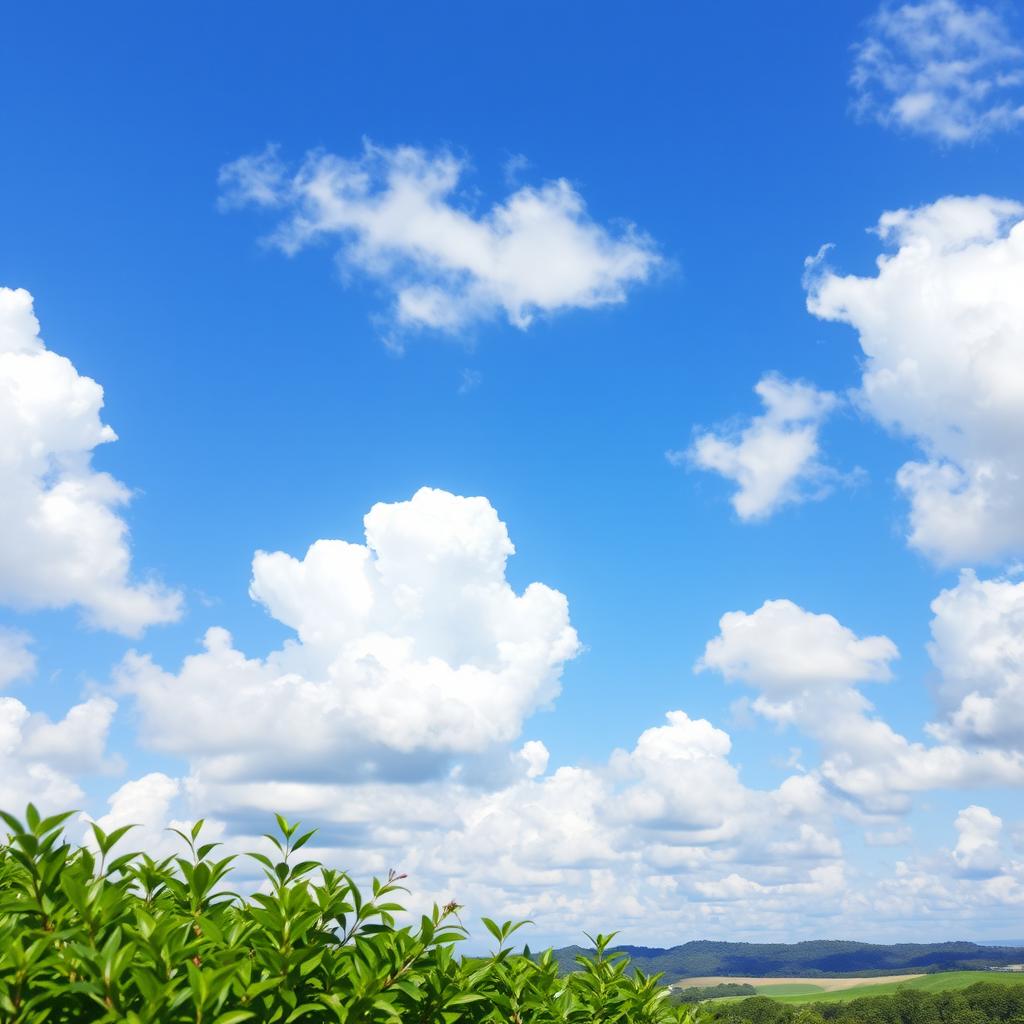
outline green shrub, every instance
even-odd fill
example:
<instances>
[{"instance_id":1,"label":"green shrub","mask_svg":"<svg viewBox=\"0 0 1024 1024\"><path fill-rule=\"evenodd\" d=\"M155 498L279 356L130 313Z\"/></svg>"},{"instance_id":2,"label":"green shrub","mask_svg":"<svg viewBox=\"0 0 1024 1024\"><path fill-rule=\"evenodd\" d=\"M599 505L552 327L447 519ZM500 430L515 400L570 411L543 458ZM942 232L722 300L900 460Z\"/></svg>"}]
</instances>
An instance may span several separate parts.
<instances>
[{"instance_id":1,"label":"green shrub","mask_svg":"<svg viewBox=\"0 0 1024 1024\"><path fill-rule=\"evenodd\" d=\"M43 819L30 804L24 822L0 812L10 834L0 849L0 1024L62 1024L66 1022L125 1022L129 1024L240 1024L244 1022L416 1022L442 1024L461 1022L656 1024L694 1020L694 1012L669 1005L660 977L628 972L628 957L608 951L612 936L597 936L593 957L579 957L581 971L562 977L550 952L537 957L511 951L509 939L522 923L483 921L499 948L489 957L458 957L454 945L465 936L455 904L435 908L415 926L398 926L400 875L374 881L370 894L363 894L346 874L295 856L313 835L277 816L276 858L250 853L268 878L268 890L244 898L225 889L234 858L214 856L217 844L203 842L201 821L188 834L179 832L189 854L157 861L143 853L114 854L114 847L130 829L103 830L92 825L95 850L67 843L62 829L69 813Z\"/></svg>"}]
</instances>

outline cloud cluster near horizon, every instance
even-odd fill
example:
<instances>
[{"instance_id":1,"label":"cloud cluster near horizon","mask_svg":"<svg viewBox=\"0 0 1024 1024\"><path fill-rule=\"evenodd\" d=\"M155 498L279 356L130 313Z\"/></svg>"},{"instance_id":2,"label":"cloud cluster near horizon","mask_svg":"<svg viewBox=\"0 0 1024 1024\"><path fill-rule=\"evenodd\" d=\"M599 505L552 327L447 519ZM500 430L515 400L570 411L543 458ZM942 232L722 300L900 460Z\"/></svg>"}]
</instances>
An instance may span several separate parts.
<instances>
[{"instance_id":1,"label":"cloud cluster near horizon","mask_svg":"<svg viewBox=\"0 0 1024 1024\"><path fill-rule=\"evenodd\" d=\"M81 798L78 776L117 769L106 742L116 714L138 720L140 745L184 763L180 776L155 771L125 782L112 794L104 825L140 821L159 850L165 823L206 815L231 848L244 845L273 809L321 824L325 855L365 874L398 863L414 874L421 900L458 895L476 908L534 917L548 936L572 937L599 917L667 939L684 927L716 930L742 917L748 930L782 931L809 913L842 919L858 908L840 825L854 821L885 842L907 843L906 816L919 792L1024 783L1019 734L1024 656L1018 642L1024 583L979 579L969 573L935 600L931 656L943 679L931 745L908 740L879 717L859 687L888 679L898 650L886 636L859 636L834 618L781 599L724 615L697 668L752 687L755 717L814 741L822 750L819 764L795 768L774 787L752 787L743 781L727 731L678 707L600 764L550 766L548 749L527 732L530 717L557 699L563 666L580 651L566 597L539 581L516 593L506 578L506 561L515 552L507 529L488 500L424 488L406 501L376 505L366 514L364 540L320 539L299 559L285 552L255 553L250 594L295 635L266 657L246 654L217 626L177 670L165 670L148 654L127 654L108 693L91 695L56 722L12 698L0 698L0 802L15 806L30 796L54 808ZM959 888L961 917L984 913L994 898L1024 901L1024 886L996 815L973 803L952 822L945 866L913 865L920 887ZM770 399L784 424L827 405L813 389L778 384ZM32 672L28 636L4 632L12 679ZM879 899L891 900L897 881L882 878ZM922 896L914 912L929 912Z\"/></svg>"},{"instance_id":2,"label":"cloud cluster near horizon","mask_svg":"<svg viewBox=\"0 0 1024 1024\"><path fill-rule=\"evenodd\" d=\"M754 718L815 744L820 758L769 787L745 783L727 731L678 707L602 763L550 765L546 746L528 735L531 713L555 699L562 668L579 650L566 599L540 582L513 592L504 572L512 541L489 501L424 488L407 501L377 505L367 514L365 543L320 539L301 560L284 553L256 553L251 593L296 635L265 658L244 654L216 627L177 670L164 669L148 656L128 654L117 673L117 694L139 716L142 745L185 761L180 777L157 772L132 780L112 795L106 824L125 823L147 806L154 837L165 820L212 815L228 843L242 846L274 809L319 824L324 854L364 874L401 864L423 900L457 897L471 907L533 917L545 935L568 940L600 919L642 929L648 940L669 939L681 929L719 930L743 919L745 931L784 932L807 914L839 921L859 913L889 919L901 878L912 876L919 890L913 914L944 914L949 921L982 920L997 900L1024 903L1024 875L996 815L980 804L965 805L949 828L949 847L939 859L903 860L900 876L876 877L877 899L866 900L841 834L858 825L872 846L908 844L910 813L921 793L1024 786L1024 750L1011 716L1021 714L1024 658L1018 639L1024 584L966 574L933 603L931 658L942 679L931 742L913 741L887 724L861 690L889 680L899 651L885 635L859 635L833 617L782 599L725 614L696 668L753 690L747 705ZM945 902L953 889L960 903L954 915Z\"/></svg>"},{"instance_id":3,"label":"cloud cluster near horizon","mask_svg":"<svg viewBox=\"0 0 1024 1024\"><path fill-rule=\"evenodd\" d=\"M324 856L363 875L399 864L415 876L418 899L459 900L496 915L535 918L547 936L573 938L599 920L645 929L646 941L734 926L780 934L800 919L895 921L912 915L953 922L987 922L994 906L1024 905L1024 865L1010 851L1012 828L967 790L1024 787L1024 581L966 570L931 603L935 709L898 729L873 701L901 656L882 623L851 625L780 595L724 611L697 664L697 685L745 687L736 711L812 751L791 758L776 780L750 784L724 723L690 713L682 692L622 745L585 764L560 763L532 730L533 716L556 705L566 668L582 651L566 594L539 580L519 589L509 579L512 537L489 499L424 486L406 500L374 504L358 537L323 536L303 551L256 551L248 591L288 638L268 654L209 622L200 645L175 666L140 646L61 717L41 714L16 697L0 697L0 806L33 799L53 809L81 800L83 775L118 774L103 825L141 821L159 850L164 824L207 815L230 848L244 848L273 810L318 823ZM941 565L996 563L1024 552L1024 289L1024 205L979 195L883 213L877 231L884 249L873 275L840 275L819 257L806 268L809 313L854 329L864 360L849 397L769 372L754 387L764 410L740 422L698 432L690 448L669 457L719 474L735 486L731 505L744 523L823 496L839 477L822 451L822 426L847 401L914 449L895 479L910 503L908 543ZM272 148L222 169L223 206L256 205L281 216L272 241L288 253L325 240L391 296L390 338L426 327L455 334L498 316L525 330L536 317L621 303L661 262L654 242L635 229L602 227L567 180L521 188L480 213L459 192L467 163L446 152L368 147L353 160L316 152L290 171ZM0 601L17 608L77 608L89 625L131 635L180 616L181 594L133 574L127 519L128 486L92 466L93 450L116 437L101 419L103 389L42 342L28 293L0 288L0 510L14 526L0 538ZM943 847L928 857L908 855L871 879L850 855L851 835L878 849L908 847L921 794L958 793ZM36 669L32 638L22 629L0 629L0 687L23 685ZM116 723L164 769L127 778L108 748ZM933 135L987 114L955 97L943 120L914 122ZM960 25L950 0L890 10L886 39L909 10L946 12L941 28Z\"/></svg>"},{"instance_id":4,"label":"cloud cluster near horizon","mask_svg":"<svg viewBox=\"0 0 1024 1024\"><path fill-rule=\"evenodd\" d=\"M468 164L449 151L430 152L411 146L385 148L366 143L361 154L351 159L320 151L310 152L296 170L286 167L274 146L224 165L219 174L222 209L253 205L281 213L283 218L269 240L288 254L329 239L339 244L339 265L376 279L393 300L387 319L388 340L399 346L403 332L427 328L449 333L461 332L478 322L504 316L512 325L525 330L536 318L574 309L589 309L623 302L630 287L649 279L662 261L651 239L629 223L613 230L591 219L581 194L563 177L535 187L523 185L486 211L476 212L460 185Z\"/></svg>"}]
</instances>

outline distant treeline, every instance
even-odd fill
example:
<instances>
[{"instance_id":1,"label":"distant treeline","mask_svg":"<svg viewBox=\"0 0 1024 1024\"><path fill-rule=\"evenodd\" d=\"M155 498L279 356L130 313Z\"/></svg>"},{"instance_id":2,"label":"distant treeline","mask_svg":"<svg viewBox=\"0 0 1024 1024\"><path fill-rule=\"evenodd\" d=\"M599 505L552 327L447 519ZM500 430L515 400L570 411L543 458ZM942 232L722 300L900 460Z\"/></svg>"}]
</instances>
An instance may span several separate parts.
<instances>
[{"instance_id":1,"label":"distant treeline","mask_svg":"<svg viewBox=\"0 0 1024 1024\"><path fill-rule=\"evenodd\" d=\"M796 1005L786 1004L762 995L731 1003L710 1004L714 1024L1016 1024L1024 1020L1024 986L984 982L959 990L938 992L904 989L890 995L866 997L843 1002L827 1002Z\"/></svg>"},{"instance_id":2,"label":"distant treeline","mask_svg":"<svg viewBox=\"0 0 1024 1024\"><path fill-rule=\"evenodd\" d=\"M699 1003L705 1000L726 997L751 997L757 994L756 988L750 984L730 983L724 983L712 986L694 986L672 989L670 998L673 1003L680 1004L690 1004Z\"/></svg>"},{"instance_id":3,"label":"distant treeline","mask_svg":"<svg viewBox=\"0 0 1024 1024\"><path fill-rule=\"evenodd\" d=\"M924 944L911 943L887 945L837 940L820 940L788 944L735 943L701 940L665 949L636 946L615 947L630 956L633 967L647 973L663 972L668 981L689 977L728 976L745 977L802 977L848 975L868 976L898 973L926 973L951 970L975 970L1021 962L1024 956L1020 947L983 946L968 942ZM575 970L575 956L591 952L577 945L556 950L555 955L564 970Z\"/></svg>"}]
</instances>

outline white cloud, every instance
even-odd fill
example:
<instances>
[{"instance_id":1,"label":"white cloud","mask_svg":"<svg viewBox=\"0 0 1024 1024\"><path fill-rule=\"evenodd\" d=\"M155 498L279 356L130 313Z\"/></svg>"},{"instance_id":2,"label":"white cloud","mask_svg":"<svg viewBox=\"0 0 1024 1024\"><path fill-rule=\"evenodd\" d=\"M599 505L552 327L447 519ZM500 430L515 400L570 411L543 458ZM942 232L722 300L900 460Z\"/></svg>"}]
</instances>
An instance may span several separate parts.
<instances>
[{"instance_id":1,"label":"white cloud","mask_svg":"<svg viewBox=\"0 0 1024 1024\"><path fill-rule=\"evenodd\" d=\"M23 732L23 754L33 761L42 762L71 774L103 771L114 766L114 762L108 762L105 756L106 738L117 707L116 701L104 696L94 696L70 709L61 721L53 722L38 713L27 720L27 727Z\"/></svg>"},{"instance_id":2,"label":"white cloud","mask_svg":"<svg viewBox=\"0 0 1024 1024\"><path fill-rule=\"evenodd\" d=\"M708 722L671 710L663 724L644 731L631 751L616 751L606 764L589 767L563 766L548 774L537 764L494 787L467 784L458 775L419 781L224 781L199 774L188 781L191 813L211 813L238 829L257 831L273 809L320 825L320 853L360 875L395 867L409 873L415 906L454 897L466 907L466 921L481 913L532 918L545 941L576 941L584 930L622 926L638 939L671 941L685 921L694 928L709 915L770 914L794 922L813 905L819 913L825 900L834 911L838 894L833 871L823 875L822 868L841 863L841 853L819 785L807 776L793 776L775 791L746 789L729 759L730 738ZM107 819L113 824L131 819L140 794L126 786L112 803L129 809ZM717 891L737 871L750 881L747 901ZM161 794L172 792L167 779L139 779L143 796L155 785ZM529 744L515 756L525 760L544 749Z\"/></svg>"},{"instance_id":3,"label":"white cloud","mask_svg":"<svg viewBox=\"0 0 1024 1024\"><path fill-rule=\"evenodd\" d=\"M124 783L107 798L108 811L95 819L81 814L80 821L87 826L93 821L108 834L119 827L134 826L116 848L116 855L133 850L142 850L155 859L186 854L185 842L173 829L188 834L197 818L177 818L174 812L189 792L190 781L173 778L162 772L152 772ZM224 823L207 817L202 824L202 842L219 842L218 856L234 855L240 859L235 869L244 876L247 863L242 857L246 852L263 847L266 842L262 837L232 842L227 839ZM91 828L85 827L83 840L95 849L95 841Z\"/></svg>"},{"instance_id":4,"label":"white cloud","mask_svg":"<svg viewBox=\"0 0 1024 1024\"><path fill-rule=\"evenodd\" d=\"M36 659L30 649L31 637L22 631L8 628L0 627L0 688L30 676L35 672Z\"/></svg>"},{"instance_id":5,"label":"white cloud","mask_svg":"<svg viewBox=\"0 0 1024 1024\"><path fill-rule=\"evenodd\" d=\"M1001 784L1018 786L1024 783L1024 756L1018 751L969 746L953 740L930 746L908 740L875 714L872 705L857 687L858 683L889 678L889 662L899 655L889 638L879 636L860 638L831 616L813 614L788 601L768 601L753 613L728 612L720 620L720 633L709 641L696 669L716 669L727 678L741 680L760 691L750 710L781 727L794 727L819 742L822 758L816 773L836 791L874 815L900 813L909 809L909 794L925 790Z\"/></svg>"},{"instance_id":6,"label":"white cloud","mask_svg":"<svg viewBox=\"0 0 1024 1024\"><path fill-rule=\"evenodd\" d=\"M542 775L546 772L550 755L546 746L541 741L531 740L526 742L518 752L518 756L524 760L527 766L526 774L528 778L534 778Z\"/></svg>"},{"instance_id":7,"label":"white cloud","mask_svg":"<svg viewBox=\"0 0 1024 1024\"><path fill-rule=\"evenodd\" d=\"M879 257L876 277L840 276L818 262L810 265L808 307L815 316L850 324L858 331L865 358L859 403L884 426L918 442L925 460L909 462L898 471L897 482L910 499L910 543L940 564L958 564L997 559L1024 550L1024 402L1024 218L1024 205L1006 199L947 197L929 206L883 214L878 233L896 251Z\"/></svg>"},{"instance_id":8,"label":"white cloud","mask_svg":"<svg viewBox=\"0 0 1024 1024\"><path fill-rule=\"evenodd\" d=\"M755 684L766 691L785 693L812 685L845 684L870 680L886 680L891 677L890 662L899 656L897 646L885 635L860 638L831 615L807 612L790 600L768 600L752 614L739 611L729 612L720 617L720 634L709 641L697 666L698 670L714 669L728 679L736 679Z\"/></svg>"},{"instance_id":9,"label":"white cloud","mask_svg":"<svg viewBox=\"0 0 1024 1024\"><path fill-rule=\"evenodd\" d=\"M127 488L108 474L94 470L90 463L94 447L117 439L111 428L100 421L103 390L93 379L79 375L70 361L48 350L41 339L29 292L0 287L0 521L0 602L19 608L53 608L77 605L91 624L135 636L148 625L175 620L180 614L181 596L152 582L133 584L130 580L130 555L127 524L115 511L131 498Z\"/></svg>"},{"instance_id":10,"label":"white cloud","mask_svg":"<svg viewBox=\"0 0 1024 1024\"><path fill-rule=\"evenodd\" d=\"M621 815L635 826L640 825L690 834L690 843L737 837L743 826L749 793L740 782L738 771L728 758L731 748L730 736L704 719L694 720L681 710L667 712L667 724L647 729L641 734L633 751L613 754L612 765L631 785L617 797L615 805Z\"/></svg>"},{"instance_id":11,"label":"white cloud","mask_svg":"<svg viewBox=\"0 0 1024 1024\"><path fill-rule=\"evenodd\" d=\"M956 586L943 591L931 605L934 616L931 626L933 639L929 649L932 660L941 672L940 696L947 720L931 730L941 737L957 737L969 741L1024 750L1024 584L1002 579L980 581L972 571L963 571Z\"/></svg>"},{"instance_id":12,"label":"white cloud","mask_svg":"<svg viewBox=\"0 0 1024 1024\"><path fill-rule=\"evenodd\" d=\"M101 771L109 765L104 754L107 736L116 706L108 697L93 697L71 708L64 718L55 722L41 714L34 714L18 699L0 696L0 808L19 815L29 801L49 812L65 810L81 800L83 793L76 780L80 774Z\"/></svg>"},{"instance_id":13,"label":"white cloud","mask_svg":"<svg viewBox=\"0 0 1024 1024\"><path fill-rule=\"evenodd\" d=\"M459 185L467 163L448 152L431 153L414 147L382 148L367 143L362 154L352 160L321 152L310 153L296 173L290 173L272 147L224 166L220 173L223 208L252 204L284 211L285 218L272 238L287 254L329 237L341 240L340 263L378 280L395 297L390 316L392 330L428 328L451 332L502 314L514 325L525 330L536 316L624 302L628 287L649 278L660 261L650 240L628 224L615 233L590 219L581 195L563 178L535 187L521 187L484 213L477 214L459 197Z\"/></svg>"},{"instance_id":14,"label":"white cloud","mask_svg":"<svg viewBox=\"0 0 1024 1024\"><path fill-rule=\"evenodd\" d=\"M897 6L886 3L870 23L868 36L858 45L851 81L856 93L854 110L884 125L931 137L948 144L971 141L1018 126L1024 118L1024 53L997 12L983 4L964 5L954 0L926 0Z\"/></svg>"},{"instance_id":15,"label":"white cloud","mask_svg":"<svg viewBox=\"0 0 1024 1024\"><path fill-rule=\"evenodd\" d=\"M846 895L846 907L849 914L869 923L872 934L901 932L908 941L919 940L921 927L925 924L935 933L992 935L1006 932L1009 908L1024 904L1024 865L1007 863L994 874L989 870L974 872L961 869L954 858L928 855L898 861L893 870L862 876L861 883ZM968 812L988 813L984 808L967 808L958 819L958 829Z\"/></svg>"},{"instance_id":16,"label":"white cloud","mask_svg":"<svg viewBox=\"0 0 1024 1024\"><path fill-rule=\"evenodd\" d=\"M170 819L170 808L183 789L180 782L160 772L154 772L121 785L108 799L109 811L95 821L106 833L125 825L133 825L151 831L162 830ZM147 852L154 855L147 847Z\"/></svg>"},{"instance_id":17,"label":"white cloud","mask_svg":"<svg viewBox=\"0 0 1024 1024\"><path fill-rule=\"evenodd\" d=\"M205 647L171 674L137 653L125 658L117 682L133 696L144 744L187 760L187 773L178 779L158 773L128 782L113 795L103 828L140 819L155 842L162 821L212 817L232 845L262 831L272 810L320 826L318 853L362 876L394 866L408 872L418 901L458 897L472 915L531 916L544 938L570 940L596 925L634 927L636 937L669 939L684 920L770 907L777 921L825 901L818 869L842 859L832 820L834 806L818 779L794 773L776 789L751 789L741 780L727 732L676 709L602 764L550 766L547 746L522 737L527 718L557 696L562 665L580 649L564 596L537 582L517 594L506 579L506 561L515 549L490 502L423 488L410 501L375 505L365 518L365 544L318 540L300 560L280 552L256 554L250 593L296 636L265 658L245 657L222 629L210 630ZM735 872L760 887L748 902L718 900L695 883L716 883Z\"/></svg>"},{"instance_id":18,"label":"white cloud","mask_svg":"<svg viewBox=\"0 0 1024 1024\"><path fill-rule=\"evenodd\" d=\"M245 658L222 628L207 632L204 652L187 658L178 675L166 674L145 657L128 655L120 671L120 686L136 696L145 740L159 749L188 755L203 774L221 778L329 778L420 777L451 771L456 755L479 756L518 737L524 719L559 693L561 669L579 651L564 595L536 582L517 595L505 579L505 561L514 551L505 527L488 501L422 488L410 501L375 505L365 518L366 545L326 539L314 543L301 561L281 552L258 552L254 559L251 593L278 620L294 629L298 637L265 659ZM538 764L536 747L526 763Z\"/></svg>"},{"instance_id":19,"label":"white cloud","mask_svg":"<svg viewBox=\"0 0 1024 1024\"><path fill-rule=\"evenodd\" d=\"M957 868L962 874L973 877L990 877L998 873L1003 860L1000 844L1000 837L1003 821L986 808L978 805L972 805L960 811L954 823L958 836L952 856Z\"/></svg>"},{"instance_id":20,"label":"white cloud","mask_svg":"<svg viewBox=\"0 0 1024 1024\"><path fill-rule=\"evenodd\" d=\"M669 452L668 457L675 464L688 462L700 468L717 472L739 485L730 502L744 522L765 518L787 504L825 497L836 474L820 462L818 435L822 423L838 403L835 396L804 383L788 381L775 374L763 376L754 389L765 405L765 412L737 432L722 434L710 432L699 434L687 452Z\"/></svg>"}]
</instances>

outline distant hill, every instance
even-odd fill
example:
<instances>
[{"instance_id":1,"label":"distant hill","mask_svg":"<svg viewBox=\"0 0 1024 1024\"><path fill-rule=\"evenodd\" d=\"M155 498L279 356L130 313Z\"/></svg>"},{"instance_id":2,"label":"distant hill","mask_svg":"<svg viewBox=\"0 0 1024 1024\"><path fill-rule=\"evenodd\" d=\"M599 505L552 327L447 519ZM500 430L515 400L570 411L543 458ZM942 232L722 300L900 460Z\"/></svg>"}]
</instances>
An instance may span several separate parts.
<instances>
[{"instance_id":1,"label":"distant hill","mask_svg":"<svg viewBox=\"0 0 1024 1024\"><path fill-rule=\"evenodd\" d=\"M1022 948L1010 946L984 946L969 942L953 942L929 944L906 943L887 945L838 940L819 940L788 944L737 943L700 940L665 949L625 945L614 948L630 955L632 966L648 973L664 973L668 982L688 977L746 976L755 977L800 977L934 972L956 970L975 970L1022 962ZM564 971L576 970L575 956L593 952L578 945L555 950L555 955Z\"/></svg>"}]
</instances>

